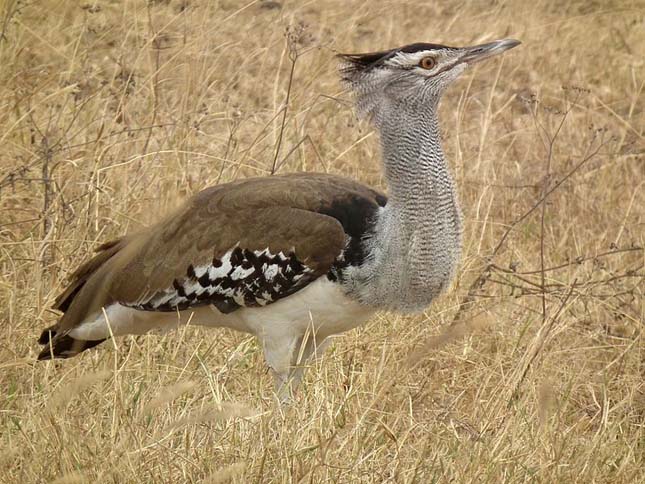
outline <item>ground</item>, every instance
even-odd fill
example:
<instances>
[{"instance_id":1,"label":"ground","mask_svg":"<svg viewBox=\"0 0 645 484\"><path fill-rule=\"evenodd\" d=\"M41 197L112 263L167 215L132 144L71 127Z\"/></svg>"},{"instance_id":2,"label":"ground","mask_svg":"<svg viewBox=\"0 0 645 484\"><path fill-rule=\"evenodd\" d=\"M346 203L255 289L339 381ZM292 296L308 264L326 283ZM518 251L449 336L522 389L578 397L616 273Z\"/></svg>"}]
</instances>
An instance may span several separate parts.
<instances>
[{"instance_id":1,"label":"ground","mask_svg":"<svg viewBox=\"0 0 645 484\"><path fill-rule=\"evenodd\" d=\"M525 0L459 2L258 1L136 0L118 1L6 0L0 6L0 414L0 482L423 482L642 482L645 459L644 219L645 207L645 6L642 2ZM409 318L385 313L335 340L324 358L313 364L292 405L277 407L260 349L252 338L232 331L185 328L168 334L121 338L63 362L35 362L38 334L58 317L49 307L73 271L101 243L150 223L200 189L242 177L303 170L343 174L384 189L377 136L367 122L356 119L348 95L337 81L335 53L379 50L417 41L469 45L509 36L524 44L465 73L446 95L440 108L444 146L459 187L465 218L464 260L452 288L421 315Z\"/></svg>"}]
</instances>

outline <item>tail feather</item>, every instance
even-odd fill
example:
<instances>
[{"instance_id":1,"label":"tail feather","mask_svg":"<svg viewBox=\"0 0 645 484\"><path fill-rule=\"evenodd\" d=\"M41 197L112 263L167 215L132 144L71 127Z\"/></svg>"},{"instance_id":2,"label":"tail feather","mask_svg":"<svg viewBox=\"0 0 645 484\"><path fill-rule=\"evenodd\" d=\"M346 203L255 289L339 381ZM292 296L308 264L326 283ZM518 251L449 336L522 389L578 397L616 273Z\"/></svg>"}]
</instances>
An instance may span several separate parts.
<instances>
[{"instance_id":1,"label":"tail feather","mask_svg":"<svg viewBox=\"0 0 645 484\"><path fill-rule=\"evenodd\" d=\"M126 237L122 237L99 246L96 250L97 254L78 268L71 277L71 281L67 288L57 297L53 305L54 308L66 313L70 306L89 278L105 263L125 245L127 241ZM57 335L57 324L44 330L38 339L38 343L45 346L38 356L38 360L47 360L57 358L69 358L97 345L106 340L87 341L75 339L66 334L62 335Z\"/></svg>"},{"instance_id":2,"label":"tail feather","mask_svg":"<svg viewBox=\"0 0 645 484\"><path fill-rule=\"evenodd\" d=\"M43 330L37 342L41 345L48 345L52 338L53 339L56 334L56 329L57 325L53 325Z\"/></svg>"},{"instance_id":3,"label":"tail feather","mask_svg":"<svg viewBox=\"0 0 645 484\"><path fill-rule=\"evenodd\" d=\"M100 267L122 248L126 241L126 237L122 237L103 244L96 249L96 255L92 258L80 266L71 276L71 282L67 288L54 300L53 308L61 311L66 312L74 298L82 288L89 277Z\"/></svg>"},{"instance_id":4,"label":"tail feather","mask_svg":"<svg viewBox=\"0 0 645 484\"><path fill-rule=\"evenodd\" d=\"M63 359L72 357L105 341L105 339L89 341L75 339L67 335L56 338L52 337L45 343L40 343L46 345L42 350L38 356L37 360ZM48 336L52 334L49 330L45 330L39 341L43 340L43 336L48 332Z\"/></svg>"}]
</instances>

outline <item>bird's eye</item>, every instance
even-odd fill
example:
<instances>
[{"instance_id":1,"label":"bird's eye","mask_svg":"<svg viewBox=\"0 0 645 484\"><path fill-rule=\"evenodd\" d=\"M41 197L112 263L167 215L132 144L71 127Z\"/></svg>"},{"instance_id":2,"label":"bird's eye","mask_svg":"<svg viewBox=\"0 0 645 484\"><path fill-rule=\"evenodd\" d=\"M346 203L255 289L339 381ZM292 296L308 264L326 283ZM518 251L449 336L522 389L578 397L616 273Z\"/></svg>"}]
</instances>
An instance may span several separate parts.
<instances>
[{"instance_id":1,"label":"bird's eye","mask_svg":"<svg viewBox=\"0 0 645 484\"><path fill-rule=\"evenodd\" d=\"M436 60L432 57L427 56L421 59L419 63L419 66L424 69L429 70L435 67L436 63Z\"/></svg>"}]
</instances>

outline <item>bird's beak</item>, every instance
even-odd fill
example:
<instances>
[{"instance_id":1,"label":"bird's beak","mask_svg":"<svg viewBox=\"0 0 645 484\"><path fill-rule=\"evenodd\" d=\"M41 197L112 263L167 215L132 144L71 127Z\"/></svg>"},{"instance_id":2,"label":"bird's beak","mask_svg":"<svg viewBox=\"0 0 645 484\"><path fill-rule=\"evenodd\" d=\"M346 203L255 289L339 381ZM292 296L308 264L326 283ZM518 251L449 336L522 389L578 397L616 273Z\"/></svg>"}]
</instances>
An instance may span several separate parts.
<instances>
[{"instance_id":1,"label":"bird's beak","mask_svg":"<svg viewBox=\"0 0 645 484\"><path fill-rule=\"evenodd\" d=\"M503 39L471 47L467 47L463 49L464 53L459 61L469 64L473 64L485 59L499 54L519 45L522 42L512 39Z\"/></svg>"}]
</instances>

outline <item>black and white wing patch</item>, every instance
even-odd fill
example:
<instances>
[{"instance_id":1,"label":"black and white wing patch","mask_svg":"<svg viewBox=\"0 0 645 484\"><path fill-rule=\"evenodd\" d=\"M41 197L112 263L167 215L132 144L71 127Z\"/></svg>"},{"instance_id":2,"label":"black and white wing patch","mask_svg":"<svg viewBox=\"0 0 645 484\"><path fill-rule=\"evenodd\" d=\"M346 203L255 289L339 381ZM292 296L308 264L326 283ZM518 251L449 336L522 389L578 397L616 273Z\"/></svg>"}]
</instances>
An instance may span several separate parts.
<instances>
[{"instance_id":1,"label":"black and white wing patch","mask_svg":"<svg viewBox=\"0 0 645 484\"><path fill-rule=\"evenodd\" d=\"M228 251L220 258L214 258L210 265L188 266L185 277L174 279L172 286L156 293L136 303L121 303L136 309L163 312L182 310L201 305L212 305L224 313L229 313L241 307L253 307L264 306L292 294L310 283L315 277L312 270L299 261L293 252L286 254L281 253L273 254L267 249L260 251L243 249L238 246Z\"/></svg>"}]
</instances>

